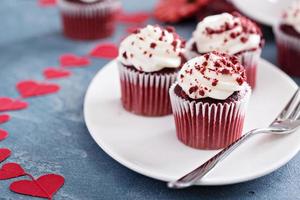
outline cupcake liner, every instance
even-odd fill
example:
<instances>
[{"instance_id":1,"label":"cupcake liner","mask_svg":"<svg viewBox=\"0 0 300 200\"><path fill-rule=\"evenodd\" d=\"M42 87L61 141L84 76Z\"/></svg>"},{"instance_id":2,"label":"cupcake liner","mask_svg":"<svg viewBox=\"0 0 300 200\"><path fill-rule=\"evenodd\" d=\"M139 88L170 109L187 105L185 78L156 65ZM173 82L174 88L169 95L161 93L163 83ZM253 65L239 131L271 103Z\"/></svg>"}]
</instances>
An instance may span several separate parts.
<instances>
[{"instance_id":1,"label":"cupcake liner","mask_svg":"<svg viewBox=\"0 0 300 200\"><path fill-rule=\"evenodd\" d=\"M176 72L168 74L152 74L140 72L126 67L120 63L118 64L120 77L121 87L121 99L123 106L126 110L138 115L149 116L162 116L167 115L172 113L171 105L168 91L170 87L175 81L177 76Z\"/></svg>"},{"instance_id":2,"label":"cupcake liner","mask_svg":"<svg viewBox=\"0 0 300 200\"><path fill-rule=\"evenodd\" d=\"M255 88L256 84L257 68L261 54L261 49L258 49L254 51L246 51L236 55L239 59L241 63L245 68L247 80L248 83L251 87L253 89Z\"/></svg>"},{"instance_id":3,"label":"cupcake liner","mask_svg":"<svg viewBox=\"0 0 300 200\"><path fill-rule=\"evenodd\" d=\"M59 0L58 4L61 11L61 16L64 34L66 36L72 39L90 40L104 38L112 35L115 29L115 20L117 12L121 6L120 2L115 0L111 1L105 1L93 4L81 4L71 3L64 0Z\"/></svg>"},{"instance_id":4,"label":"cupcake liner","mask_svg":"<svg viewBox=\"0 0 300 200\"><path fill-rule=\"evenodd\" d=\"M183 143L188 146L199 149L219 149L227 146L239 138L242 133L246 108L251 94L251 90L249 86L246 86L247 92L241 100L228 103L223 103L213 104L191 101L187 101L175 94L175 88L177 84L175 82L170 89L170 95L173 113L175 121L177 137Z\"/></svg>"},{"instance_id":5,"label":"cupcake liner","mask_svg":"<svg viewBox=\"0 0 300 200\"><path fill-rule=\"evenodd\" d=\"M248 84L250 85L252 89L254 89L256 85L257 68L261 54L261 50L260 48L254 51L247 51L240 53L236 55L239 59L242 65L245 67L247 80ZM193 40L195 39L191 39L187 42L186 46L186 50L184 54L185 58L188 60L198 56L200 54L192 50L192 47L195 41Z\"/></svg>"},{"instance_id":6,"label":"cupcake liner","mask_svg":"<svg viewBox=\"0 0 300 200\"><path fill-rule=\"evenodd\" d=\"M289 35L285 33L280 29L280 25L278 25L280 24L274 25L273 30L275 35L277 46L277 56L280 66L284 71L290 75L295 76L300 76L300 69L298 65L300 54L300 39Z\"/></svg>"}]
</instances>

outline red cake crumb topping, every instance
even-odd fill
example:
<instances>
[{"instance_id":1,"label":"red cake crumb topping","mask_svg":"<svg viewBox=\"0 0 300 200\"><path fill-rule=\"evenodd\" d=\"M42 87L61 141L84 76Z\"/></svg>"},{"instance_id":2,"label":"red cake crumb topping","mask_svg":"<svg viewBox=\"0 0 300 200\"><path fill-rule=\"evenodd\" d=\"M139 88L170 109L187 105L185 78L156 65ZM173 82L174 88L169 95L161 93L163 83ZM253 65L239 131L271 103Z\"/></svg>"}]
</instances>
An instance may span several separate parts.
<instances>
[{"instance_id":1,"label":"red cake crumb topping","mask_svg":"<svg viewBox=\"0 0 300 200\"><path fill-rule=\"evenodd\" d=\"M185 64L188 65L187 69L180 72L179 81L180 83L184 83L185 75L192 76L195 72L192 70L194 69L202 75L200 79L196 76L193 82L188 81L189 86L188 90L189 94L197 93L201 96L204 96L211 91L212 88L217 86L220 80L213 75L211 77L210 72L216 73L216 76L223 75L230 75L234 77L233 81L236 81L237 85L242 85L246 80L244 67L240 64L237 57L228 55L224 53L214 51L203 55L204 62L202 58L202 63L192 62L194 66L189 66L190 63ZM198 81L202 79L201 78L206 80L206 81L210 82L210 86L206 82ZM217 58L211 56L212 54L217 56Z\"/></svg>"},{"instance_id":2,"label":"red cake crumb topping","mask_svg":"<svg viewBox=\"0 0 300 200\"><path fill-rule=\"evenodd\" d=\"M157 45L156 43L151 43L150 46L150 48L154 49Z\"/></svg>"},{"instance_id":3,"label":"red cake crumb topping","mask_svg":"<svg viewBox=\"0 0 300 200\"><path fill-rule=\"evenodd\" d=\"M121 55L125 58L123 59L127 59L128 58L126 52L126 51Z\"/></svg>"}]
</instances>

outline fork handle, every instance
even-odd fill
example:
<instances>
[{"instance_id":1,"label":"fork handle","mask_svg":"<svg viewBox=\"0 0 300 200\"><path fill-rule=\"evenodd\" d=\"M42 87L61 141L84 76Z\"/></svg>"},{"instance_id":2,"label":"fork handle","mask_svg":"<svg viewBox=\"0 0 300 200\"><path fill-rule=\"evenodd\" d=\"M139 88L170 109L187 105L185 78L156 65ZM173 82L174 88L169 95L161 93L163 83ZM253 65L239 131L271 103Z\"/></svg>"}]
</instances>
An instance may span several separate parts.
<instances>
[{"instance_id":1,"label":"fork handle","mask_svg":"<svg viewBox=\"0 0 300 200\"><path fill-rule=\"evenodd\" d=\"M167 183L169 188L178 189L185 188L194 185L197 181L203 177L211 170L222 160L227 157L230 153L243 143L249 138L253 135L263 132L270 132L270 130L268 129L255 129L249 132L248 132L241 137L237 140L225 148L213 157L197 168L175 181Z\"/></svg>"}]
</instances>

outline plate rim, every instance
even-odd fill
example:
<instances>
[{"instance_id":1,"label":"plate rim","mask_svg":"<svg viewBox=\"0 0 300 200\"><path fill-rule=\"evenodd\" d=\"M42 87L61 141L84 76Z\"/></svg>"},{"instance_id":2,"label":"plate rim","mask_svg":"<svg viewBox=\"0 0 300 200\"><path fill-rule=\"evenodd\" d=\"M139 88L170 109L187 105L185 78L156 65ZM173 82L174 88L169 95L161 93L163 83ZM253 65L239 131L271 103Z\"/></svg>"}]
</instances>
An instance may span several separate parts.
<instances>
[{"instance_id":1,"label":"plate rim","mask_svg":"<svg viewBox=\"0 0 300 200\"><path fill-rule=\"evenodd\" d=\"M230 0L231 3L241 12L252 19L262 24L267 26L271 26L271 27L277 22L272 22L272 21L268 19L270 18L260 18L255 15L251 14L253 13L248 12L248 10L247 9L243 9L243 7L241 7L242 2L238 2L241 0Z\"/></svg>"},{"instance_id":2,"label":"plate rim","mask_svg":"<svg viewBox=\"0 0 300 200\"><path fill-rule=\"evenodd\" d=\"M100 141L96 139L95 132L94 134L87 118L87 100L93 83L102 72L102 70L116 62L116 60L112 60L106 64L100 69L98 71L90 82L85 94L84 99L83 108L84 120L87 128L91 137L102 150L109 156L120 164L129 169L144 176L165 182L172 181L169 177L165 176L158 176L154 173L149 171L150 170L145 170L137 165L129 161L123 159L116 153L111 150L105 143ZM215 182L216 181L200 181L195 185L202 186L212 186L229 185L248 181L253 180L271 173L283 166L287 163L294 157L295 157L300 150L300 144L298 149L294 151L289 153L276 167L269 167L265 170L255 175L251 175L245 176L241 178L240 177L234 178L229 181L224 180ZM296 91L298 87L297 83L291 79L288 75L281 70L281 69L265 59L261 58L260 62L264 63L282 75Z\"/></svg>"}]
</instances>

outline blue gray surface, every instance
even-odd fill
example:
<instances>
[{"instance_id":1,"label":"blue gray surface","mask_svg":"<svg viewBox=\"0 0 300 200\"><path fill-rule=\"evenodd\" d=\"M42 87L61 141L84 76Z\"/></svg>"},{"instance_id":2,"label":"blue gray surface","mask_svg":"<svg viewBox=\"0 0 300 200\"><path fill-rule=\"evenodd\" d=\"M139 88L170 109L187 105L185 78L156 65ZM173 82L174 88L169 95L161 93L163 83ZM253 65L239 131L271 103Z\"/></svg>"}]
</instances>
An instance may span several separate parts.
<instances>
[{"instance_id":1,"label":"blue gray surface","mask_svg":"<svg viewBox=\"0 0 300 200\"><path fill-rule=\"evenodd\" d=\"M18 162L30 173L36 176L51 172L63 174L66 179L65 185L54 198L58 200L128 199L133 200L154 199L203 199L207 200L214 199L300 199L300 155L297 156L285 166L267 176L244 183L219 187L194 187L184 190L169 190L163 182L157 181L138 174L120 165L102 151L90 137L84 122L82 110L84 94L95 73L109 61L92 59L93 63L89 68L73 69L74 75L67 79L55 81L62 86L62 90L57 94L39 98L27 99L30 104L29 109L11 113L13 119L0 127L10 132L10 137L4 141L0 143L0 147L9 147L13 152L13 156L6 162ZM26 79L42 80L42 71L45 67L58 65L58 57L63 53L70 52L80 55L86 54L97 42L75 42L64 38L61 34L57 8L39 8L35 0L1 0L0 13L0 96L18 97L18 95L14 87L18 81ZM32 198L15 194L9 191L8 187L12 180L0 181L0 200L24 200ZM275 46L270 29L265 29L267 44L262 56L275 64L276 54ZM152 8L154 1L126 0L124 4L126 10L148 10ZM190 36L195 23L177 25L178 32L186 38ZM126 28L120 25L115 35L106 41L117 42Z\"/></svg>"}]
</instances>

